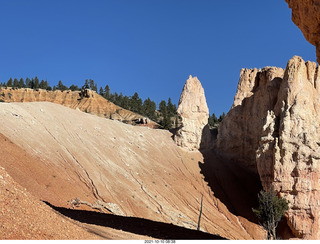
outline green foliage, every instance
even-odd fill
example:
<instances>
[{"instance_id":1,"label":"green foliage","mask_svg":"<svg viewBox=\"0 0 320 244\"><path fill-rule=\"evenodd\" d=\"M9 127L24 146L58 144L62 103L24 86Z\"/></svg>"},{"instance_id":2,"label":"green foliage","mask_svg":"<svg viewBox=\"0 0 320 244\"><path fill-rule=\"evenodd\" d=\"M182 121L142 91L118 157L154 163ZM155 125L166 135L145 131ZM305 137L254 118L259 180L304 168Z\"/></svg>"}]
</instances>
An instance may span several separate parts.
<instances>
[{"instance_id":1,"label":"green foliage","mask_svg":"<svg viewBox=\"0 0 320 244\"><path fill-rule=\"evenodd\" d=\"M68 89L69 88L64 85L63 84L61 80L58 82L57 89L63 91L64 91Z\"/></svg>"},{"instance_id":2,"label":"green foliage","mask_svg":"<svg viewBox=\"0 0 320 244\"><path fill-rule=\"evenodd\" d=\"M73 84L68 88L72 91L78 91L81 89L76 85Z\"/></svg>"},{"instance_id":3,"label":"green foliage","mask_svg":"<svg viewBox=\"0 0 320 244\"><path fill-rule=\"evenodd\" d=\"M223 112L221 116L220 114L218 121L221 122L222 122L222 121L225 117L226 116L224 112Z\"/></svg>"},{"instance_id":4,"label":"green foliage","mask_svg":"<svg viewBox=\"0 0 320 244\"><path fill-rule=\"evenodd\" d=\"M209 115L208 123L210 128L212 129L218 127L219 125L225 117L226 116L224 112L219 116L219 120L214 113L210 116Z\"/></svg>"},{"instance_id":5,"label":"green foliage","mask_svg":"<svg viewBox=\"0 0 320 244\"><path fill-rule=\"evenodd\" d=\"M10 78L7 83L7 87L12 87L13 86L13 82L12 78Z\"/></svg>"},{"instance_id":6,"label":"green foliage","mask_svg":"<svg viewBox=\"0 0 320 244\"><path fill-rule=\"evenodd\" d=\"M149 98L149 97L143 101L136 92L131 96L123 95L122 93L118 94L117 92L111 93L110 87L106 84L104 88L100 87L99 94L108 100L125 109L132 111L148 118L160 124L162 128L167 129L171 129L173 125L177 126L179 119L177 113L176 114L177 109L176 105L172 103L171 97L168 101L162 100L159 105L159 111L157 111L157 107L156 103ZM6 82L0 84L0 87L24 88L39 89L45 89L49 91L54 90L52 91L59 90L64 91L69 89L72 91L76 91L81 90L77 85L72 84L69 88L63 84L61 80L56 84L52 88L47 80L43 80L39 81L38 77L30 78L28 77L24 80L22 77L19 81L16 77L14 80L11 78ZM86 79L84 84L81 89L91 89L97 92L97 84L91 79Z\"/></svg>"},{"instance_id":7,"label":"green foliage","mask_svg":"<svg viewBox=\"0 0 320 244\"><path fill-rule=\"evenodd\" d=\"M156 120L156 113L155 115L156 107L156 103L154 102L148 97L144 102L142 107L142 111L144 111L141 113L152 120Z\"/></svg>"},{"instance_id":8,"label":"green foliage","mask_svg":"<svg viewBox=\"0 0 320 244\"><path fill-rule=\"evenodd\" d=\"M258 195L258 197L259 205L257 209L252 209L253 211L260 221L262 226L266 229L267 233L267 239L276 239L276 230L278 223L281 219L284 214L288 209L288 204L289 202L285 199L281 197L278 197L274 191L270 190L268 191L261 191Z\"/></svg>"}]
</instances>

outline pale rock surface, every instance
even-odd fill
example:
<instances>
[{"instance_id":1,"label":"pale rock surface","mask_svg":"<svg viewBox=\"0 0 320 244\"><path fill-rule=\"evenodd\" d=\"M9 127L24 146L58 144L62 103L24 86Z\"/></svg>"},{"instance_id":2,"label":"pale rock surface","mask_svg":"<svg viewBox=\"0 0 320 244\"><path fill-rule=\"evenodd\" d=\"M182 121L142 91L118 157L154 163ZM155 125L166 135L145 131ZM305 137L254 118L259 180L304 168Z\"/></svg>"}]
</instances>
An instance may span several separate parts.
<instances>
[{"instance_id":1,"label":"pale rock surface","mask_svg":"<svg viewBox=\"0 0 320 244\"><path fill-rule=\"evenodd\" d=\"M202 139L204 133L206 138L209 132L210 134L209 128L207 127L209 115L209 110L207 105L203 87L197 77L193 77L190 75L183 88L178 105L177 113L182 119L182 124L180 128L176 133L174 139L177 145L190 151L199 149Z\"/></svg>"},{"instance_id":2,"label":"pale rock surface","mask_svg":"<svg viewBox=\"0 0 320 244\"><path fill-rule=\"evenodd\" d=\"M316 52L317 58L318 64L320 60L320 34L319 30L320 18L320 0L307 0L309 1L303 0L284 0L288 3L288 7L292 9L292 21L299 27L307 41L316 47Z\"/></svg>"},{"instance_id":3,"label":"pale rock surface","mask_svg":"<svg viewBox=\"0 0 320 244\"><path fill-rule=\"evenodd\" d=\"M225 157L242 163L247 168L254 172L257 172L257 168L255 160L258 147L261 136L261 132L264 124L263 120L266 115L268 110L272 110L276 102L278 90L284 73L283 69L274 67L266 67L261 70L255 69L242 69L240 73L240 77L238 85L238 89L234 99L234 104L219 127L218 138L216 143L217 151Z\"/></svg>"},{"instance_id":4,"label":"pale rock surface","mask_svg":"<svg viewBox=\"0 0 320 244\"><path fill-rule=\"evenodd\" d=\"M36 197L59 207L71 208L67 203L76 198L86 202L93 203L99 200L103 203L114 203L106 208L117 207L126 217L136 217L161 222L196 230L198 221L201 197L203 194L203 214L201 220L201 230L230 239L262 239L263 233L259 226L249 221L244 220L229 211L225 205L216 197L209 186L205 181L200 169L206 165L201 153L197 151L191 152L186 151L177 146L171 138L172 134L165 130L156 130L145 127L132 126L116 121L103 118L48 102L31 103L0 103L0 166L5 168L12 178ZM231 175L226 182L220 182L221 187L240 180ZM239 188L245 191L242 184L238 184ZM224 165L217 164L218 169ZM111 209L114 214L118 214Z\"/></svg>"},{"instance_id":5,"label":"pale rock surface","mask_svg":"<svg viewBox=\"0 0 320 244\"><path fill-rule=\"evenodd\" d=\"M243 166L258 172L263 186L266 190L271 187L288 200L290 208L286 215L288 225L296 237L307 239L320 239L319 218L319 205L320 201L319 188L320 138L320 93L319 88L320 76L318 68L315 63L305 62L299 57L295 56L289 61L285 73L281 68L268 67L261 70L242 70L234 105L220 126L215 150L240 162Z\"/></svg>"}]
</instances>

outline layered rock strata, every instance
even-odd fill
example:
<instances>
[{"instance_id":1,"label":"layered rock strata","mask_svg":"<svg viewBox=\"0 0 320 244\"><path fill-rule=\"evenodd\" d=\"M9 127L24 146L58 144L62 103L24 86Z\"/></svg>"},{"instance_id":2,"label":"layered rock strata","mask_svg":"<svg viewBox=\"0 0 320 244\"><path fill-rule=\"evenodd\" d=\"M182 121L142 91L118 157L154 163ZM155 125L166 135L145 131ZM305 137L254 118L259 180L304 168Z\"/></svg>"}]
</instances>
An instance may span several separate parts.
<instances>
[{"instance_id":1,"label":"layered rock strata","mask_svg":"<svg viewBox=\"0 0 320 244\"><path fill-rule=\"evenodd\" d=\"M203 87L197 77L193 77L190 75L183 88L178 105L177 113L182 118L181 126L175 135L174 139L177 145L190 151L199 149L204 137L208 138L207 137L210 132L208 127L205 126L208 124L209 110L207 105Z\"/></svg>"},{"instance_id":2,"label":"layered rock strata","mask_svg":"<svg viewBox=\"0 0 320 244\"><path fill-rule=\"evenodd\" d=\"M289 6L292 10L292 21L299 27L307 41L316 47L317 62L319 63L320 59L320 25L319 27L320 21L320 0L310 0L306 1L296 0L286 0Z\"/></svg>"},{"instance_id":3,"label":"layered rock strata","mask_svg":"<svg viewBox=\"0 0 320 244\"><path fill-rule=\"evenodd\" d=\"M0 87L0 101L9 102L50 102L62 105L71 108L96 115L100 117L104 117L110 119L122 121L128 123L134 120L143 118L138 114L118 106L104 98L95 92L89 89L85 89L81 91L73 91L69 90L63 91L58 90L54 91L49 91L42 89L36 89L22 88L20 89L8 87L9 88ZM148 127L156 128L159 126L154 122L148 119Z\"/></svg>"},{"instance_id":4,"label":"layered rock strata","mask_svg":"<svg viewBox=\"0 0 320 244\"><path fill-rule=\"evenodd\" d=\"M237 93L232 108L223 121L220 127L215 149L222 154L227 155L232 159L236 160L244 166L259 174L263 186L266 190L271 187L288 200L290 209L286 214L287 222L293 233L297 237L307 239L320 239L319 218L319 205L320 201L319 186L320 140L320 78L319 69L315 63L305 62L299 57L294 56L288 63L285 71L280 68L268 67L261 70L253 69L242 69Z\"/></svg>"}]
</instances>

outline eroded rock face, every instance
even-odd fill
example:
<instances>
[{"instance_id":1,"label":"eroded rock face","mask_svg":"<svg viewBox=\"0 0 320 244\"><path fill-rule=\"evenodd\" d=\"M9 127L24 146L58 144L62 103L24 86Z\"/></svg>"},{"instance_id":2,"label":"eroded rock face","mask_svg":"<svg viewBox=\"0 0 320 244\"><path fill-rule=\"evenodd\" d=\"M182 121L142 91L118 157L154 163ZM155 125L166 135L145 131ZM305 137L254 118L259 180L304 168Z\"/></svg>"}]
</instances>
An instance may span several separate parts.
<instances>
[{"instance_id":1,"label":"eroded rock face","mask_svg":"<svg viewBox=\"0 0 320 244\"><path fill-rule=\"evenodd\" d=\"M303 0L286 0L289 6L292 10L292 21L299 27L307 41L316 47L317 60L318 64L320 60L320 34L319 30L320 30L319 26L320 20L320 1L318 0L307 1Z\"/></svg>"},{"instance_id":2,"label":"eroded rock face","mask_svg":"<svg viewBox=\"0 0 320 244\"><path fill-rule=\"evenodd\" d=\"M231 109L223 121L219 128L217 143L217 151L225 157L241 162L244 166L257 173L257 168L255 160L258 147L261 136L261 133L264 123L263 119L266 115L268 110L272 110L277 100L277 93L283 76L284 70L280 68L272 67L266 67L261 70L255 69L241 69L240 78L238 85L238 89Z\"/></svg>"},{"instance_id":3,"label":"eroded rock face","mask_svg":"<svg viewBox=\"0 0 320 244\"><path fill-rule=\"evenodd\" d=\"M207 105L203 87L197 77L193 77L190 75L184 86L183 90L181 94L179 102L177 111L178 115L182 117L182 126L177 132L174 139L178 146L190 150L195 150L199 149L201 144L202 138L207 138L210 132L208 127L205 126L208 124L209 110Z\"/></svg>"},{"instance_id":4,"label":"eroded rock face","mask_svg":"<svg viewBox=\"0 0 320 244\"><path fill-rule=\"evenodd\" d=\"M320 76L317 65L311 62L305 62L299 57L294 57L289 61L285 71L279 68L269 67L260 70L242 70L234 105L220 126L216 146L216 150L239 161L244 166L258 172L264 189L272 187L282 196L290 201L289 210L286 215L288 224L295 236L306 239L320 239L319 218L319 206L320 200L319 189L320 143Z\"/></svg>"}]
</instances>

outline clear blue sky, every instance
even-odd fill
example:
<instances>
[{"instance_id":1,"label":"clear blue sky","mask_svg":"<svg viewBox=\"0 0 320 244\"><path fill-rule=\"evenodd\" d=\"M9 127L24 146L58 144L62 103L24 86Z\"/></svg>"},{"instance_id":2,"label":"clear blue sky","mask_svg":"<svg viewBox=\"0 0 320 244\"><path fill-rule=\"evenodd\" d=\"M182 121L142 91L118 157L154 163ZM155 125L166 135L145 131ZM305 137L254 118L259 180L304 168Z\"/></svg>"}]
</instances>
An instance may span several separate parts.
<instances>
[{"instance_id":1,"label":"clear blue sky","mask_svg":"<svg viewBox=\"0 0 320 244\"><path fill-rule=\"evenodd\" d=\"M7 81L10 77L23 78L36 76L40 79L46 79L54 86L60 79L67 87L72 84L83 85L85 79L91 78L96 81L99 87L108 84L112 91L122 92L126 95L132 95L136 90L142 99L149 97L158 103L163 99L171 98L177 105L184 83L190 74L198 77L204 88L210 112L218 115L229 110L235 94L241 68L272 66L285 67L288 60L296 54L307 60L316 61L315 48L305 40L301 32L291 21L291 12L284 0L131 0L0 0L0 82Z\"/></svg>"}]
</instances>

